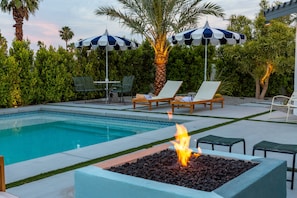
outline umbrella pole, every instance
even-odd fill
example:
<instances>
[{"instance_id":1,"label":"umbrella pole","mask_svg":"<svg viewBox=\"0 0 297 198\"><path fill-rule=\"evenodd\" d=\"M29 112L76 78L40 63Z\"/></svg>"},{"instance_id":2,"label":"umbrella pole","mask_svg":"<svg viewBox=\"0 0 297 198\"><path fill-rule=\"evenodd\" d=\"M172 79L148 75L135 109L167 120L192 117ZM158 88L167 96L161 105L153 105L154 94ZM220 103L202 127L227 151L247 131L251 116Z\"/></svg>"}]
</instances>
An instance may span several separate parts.
<instances>
[{"instance_id":1,"label":"umbrella pole","mask_svg":"<svg viewBox=\"0 0 297 198\"><path fill-rule=\"evenodd\" d=\"M295 35L295 62L294 77L294 91L297 91L297 23L295 28L296 28L295 32L296 30ZM295 115L297 115L297 109L294 108L293 113ZM294 101L294 105L297 105L297 101Z\"/></svg>"},{"instance_id":2,"label":"umbrella pole","mask_svg":"<svg viewBox=\"0 0 297 198\"><path fill-rule=\"evenodd\" d=\"M204 81L208 80L207 79L207 40L206 38L205 49L205 59L204 74Z\"/></svg>"},{"instance_id":3,"label":"umbrella pole","mask_svg":"<svg viewBox=\"0 0 297 198\"><path fill-rule=\"evenodd\" d=\"M108 91L109 93L108 86L108 80L109 82L108 75L108 46L106 46L106 79L105 77L106 85L106 104L109 100L109 94Z\"/></svg>"}]
</instances>

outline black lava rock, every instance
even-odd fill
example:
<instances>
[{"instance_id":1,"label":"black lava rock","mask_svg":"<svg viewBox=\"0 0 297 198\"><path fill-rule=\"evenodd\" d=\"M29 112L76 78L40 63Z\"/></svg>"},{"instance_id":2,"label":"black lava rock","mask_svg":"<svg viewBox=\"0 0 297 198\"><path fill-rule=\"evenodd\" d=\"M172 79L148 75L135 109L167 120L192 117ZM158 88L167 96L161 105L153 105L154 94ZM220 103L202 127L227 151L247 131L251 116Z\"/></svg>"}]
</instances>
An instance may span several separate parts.
<instances>
[{"instance_id":1,"label":"black lava rock","mask_svg":"<svg viewBox=\"0 0 297 198\"><path fill-rule=\"evenodd\" d=\"M188 166L184 167L179 164L177 157L176 152L168 149L155 154L143 157L135 162L123 164L123 165L107 169L111 171L124 174L165 183L167 183L185 187L209 192L214 190L229 181L257 165L256 163L240 160L229 159L218 157L214 157L207 155L202 155L198 157L191 155Z\"/></svg>"}]
</instances>

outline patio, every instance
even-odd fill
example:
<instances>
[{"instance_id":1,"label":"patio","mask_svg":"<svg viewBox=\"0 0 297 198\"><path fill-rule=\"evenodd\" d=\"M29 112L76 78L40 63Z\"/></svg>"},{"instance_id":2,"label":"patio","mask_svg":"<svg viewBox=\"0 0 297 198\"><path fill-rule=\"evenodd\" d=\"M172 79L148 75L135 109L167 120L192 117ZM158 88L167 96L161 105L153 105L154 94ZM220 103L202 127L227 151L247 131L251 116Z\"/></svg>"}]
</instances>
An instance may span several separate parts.
<instances>
[{"instance_id":1,"label":"patio","mask_svg":"<svg viewBox=\"0 0 297 198\"><path fill-rule=\"evenodd\" d=\"M251 155L253 145L263 140L294 144L297 137L296 129L297 123L297 116L290 116L289 123L284 122L286 113L281 111L275 111L272 115L272 119L269 119L269 100L263 101L252 100L245 98L232 98L226 97L225 107L221 108L219 104L215 104L212 111L202 105L197 107L192 115L188 115L188 109L176 109L174 117L179 120L189 121L185 124L189 132L196 130L205 129L205 132L193 135L191 139L191 148L196 145L195 139L208 135L216 135L228 137L239 137L245 139L247 155ZM80 149L76 152L65 152L20 163L10 165L6 167L6 182L9 183L42 173L73 165L77 163L104 156L158 141L175 136L175 127L169 127L163 130L157 130L132 137L125 138ZM43 105L38 106L13 109L8 109L10 112L25 111L31 109L46 109L66 111L82 111L94 114L114 114L127 117L140 116L156 118L161 117L167 117L166 113L171 107L167 104L160 104L158 108L154 107L151 111L148 111L146 106L139 106L134 111L131 103L122 104L118 103L105 104L104 102L95 100L85 103L73 102ZM64 172L44 179L7 189L7 191L20 197L25 198L37 198L41 197L46 198L69 198L74 197L74 171ZM288 160L288 164L291 165L291 155L273 153L273 154L268 153L268 157L274 157L279 159ZM297 193L297 187L295 182L294 190L290 190L290 183L287 181L287 198L295 197ZM233 146L232 151L235 153L242 153L242 145L238 144ZM224 147L216 146L216 150L228 152L228 148ZM211 145L201 144L202 149L211 149ZM263 153L257 151L256 155L263 156ZM289 178L292 173L288 173ZM124 101L130 101L128 98Z\"/></svg>"}]
</instances>

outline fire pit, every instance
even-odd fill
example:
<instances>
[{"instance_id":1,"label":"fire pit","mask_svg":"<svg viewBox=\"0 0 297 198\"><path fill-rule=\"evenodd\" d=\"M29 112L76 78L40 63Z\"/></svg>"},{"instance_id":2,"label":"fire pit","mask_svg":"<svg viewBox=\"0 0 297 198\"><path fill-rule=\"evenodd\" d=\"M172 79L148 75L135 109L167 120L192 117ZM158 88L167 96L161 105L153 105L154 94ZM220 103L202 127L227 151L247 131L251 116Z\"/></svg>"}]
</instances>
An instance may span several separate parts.
<instances>
[{"instance_id":1,"label":"fire pit","mask_svg":"<svg viewBox=\"0 0 297 198\"><path fill-rule=\"evenodd\" d=\"M115 166L108 169L107 170L128 175L161 182L195 189L210 192L232 179L238 176L244 172L257 165L258 164L248 161L229 159L218 157L214 157L207 155L202 155L198 157L191 155L189 162L187 166L181 166L177 161L175 151L171 149L167 149L157 153L138 159L134 162L129 162L119 166Z\"/></svg>"},{"instance_id":2,"label":"fire pit","mask_svg":"<svg viewBox=\"0 0 297 198\"><path fill-rule=\"evenodd\" d=\"M173 141L174 149L168 150L168 146L149 149L142 155L132 154L118 159L105 162L96 165L100 167L91 166L80 169L75 172L75 198L93 198L97 197L124 198L139 197L169 198L175 197L182 198L191 198L195 197L208 198L219 198L224 197L229 198L248 198L252 197L271 198L275 198L286 197L286 165L285 161L228 153L212 151L203 151L203 156L199 148L196 153L189 146L190 138L185 127L177 124L176 141Z\"/></svg>"},{"instance_id":3,"label":"fire pit","mask_svg":"<svg viewBox=\"0 0 297 198\"><path fill-rule=\"evenodd\" d=\"M113 161L108 161L103 164L96 166L90 166L80 169L75 172L75 198L94 198L99 196L104 197L119 197L123 198L138 197L170 198L175 197L183 198L196 197L210 198L229 197L237 197L246 198L255 197L272 198L286 197L286 163L283 161L265 158L259 158L251 156L214 151L203 150L204 155L209 155L219 157L244 160L259 164L235 178L231 180L214 190L209 192L165 183L122 174L106 170L99 167L110 168L106 165L114 166ZM124 163L135 160L132 154L124 157L120 163ZM141 156L133 154L138 158ZM153 148L153 153L157 150Z\"/></svg>"}]
</instances>

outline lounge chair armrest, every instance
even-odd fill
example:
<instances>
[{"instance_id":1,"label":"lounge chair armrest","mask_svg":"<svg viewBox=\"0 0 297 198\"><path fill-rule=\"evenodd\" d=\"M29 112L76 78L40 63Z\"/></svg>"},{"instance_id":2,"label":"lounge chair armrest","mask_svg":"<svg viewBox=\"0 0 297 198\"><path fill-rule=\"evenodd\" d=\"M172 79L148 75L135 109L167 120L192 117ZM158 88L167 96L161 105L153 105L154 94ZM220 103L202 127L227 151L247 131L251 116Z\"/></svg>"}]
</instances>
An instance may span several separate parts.
<instances>
[{"instance_id":1,"label":"lounge chair armrest","mask_svg":"<svg viewBox=\"0 0 297 198\"><path fill-rule=\"evenodd\" d=\"M291 101L292 102L287 105L291 108L297 108L297 103L295 103Z\"/></svg>"},{"instance_id":2,"label":"lounge chair armrest","mask_svg":"<svg viewBox=\"0 0 297 198\"><path fill-rule=\"evenodd\" d=\"M280 104L281 101L283 105L286 105L286 103L283 103L286 101L287 103L290 99L290 97L282 95L277 95L273 97L272 100L272 104L271 102L272 106L274 104ZM276 102L277 101L279 102Z\"/></svg>"},{"instance_id":3,"label":"lounge chair armrest","mask_svg":"<svg viewBox=\"0 0 297 198\"><path fill-rule=\"evenodd\" d=\"M290 99L290 97L282 95L277 95L272 98L274 99L282 98L289 99Z\"/></svg>"}]
</instances>

